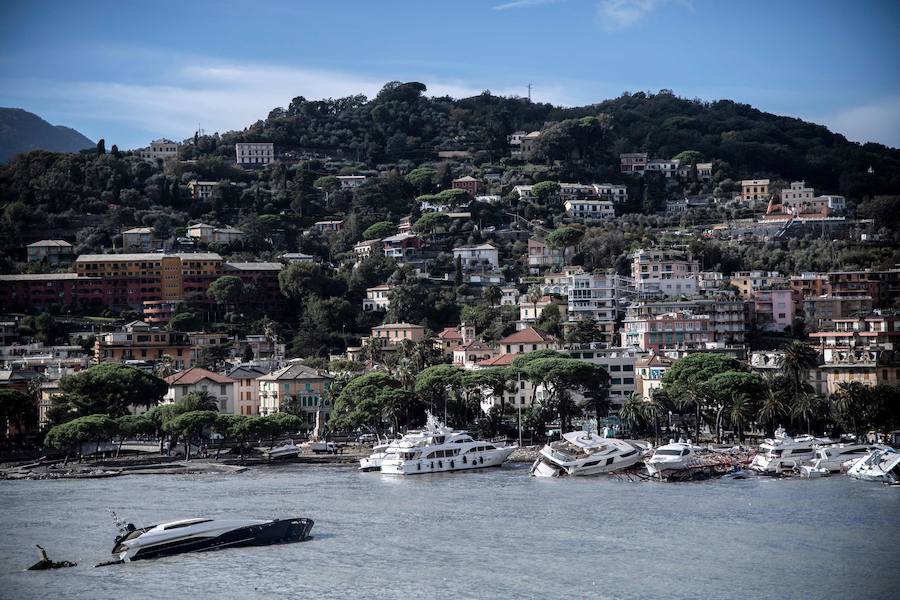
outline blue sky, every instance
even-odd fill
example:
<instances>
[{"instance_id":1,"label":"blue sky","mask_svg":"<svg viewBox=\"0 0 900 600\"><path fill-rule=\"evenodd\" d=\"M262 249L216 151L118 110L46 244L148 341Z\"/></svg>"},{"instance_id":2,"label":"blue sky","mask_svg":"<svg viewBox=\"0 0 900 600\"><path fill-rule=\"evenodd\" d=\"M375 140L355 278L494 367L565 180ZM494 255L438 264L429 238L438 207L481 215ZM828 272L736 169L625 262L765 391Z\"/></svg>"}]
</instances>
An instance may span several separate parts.
<instances>
[{"instance_id":1,"label":"blue sky","mask_svg":"<svg viewBox=\"0 0 900 600\"><path fill-rule=\"evenodd\" d=\"M627 91L671 89L678 95L711 100L727 97L765 110L819 122L855 141L876 141L900 148L900 3L895 0L856 2L829 0L754 1L732 0L465 0L276 2L272 1L137 1L40 2L0 0L0 106L24 107L53 123L72 126L94 139L103 138L124 148L138 147L157 137L188 138L199 125L209 132L243 128L298 95L314 98L363 93L372 96L388 80L418 80L427 84L430 94L464 97L489 89L496 93L524 95L531 81L534 99L566 105L592 103Z\"/></svg>"}]
</instances>

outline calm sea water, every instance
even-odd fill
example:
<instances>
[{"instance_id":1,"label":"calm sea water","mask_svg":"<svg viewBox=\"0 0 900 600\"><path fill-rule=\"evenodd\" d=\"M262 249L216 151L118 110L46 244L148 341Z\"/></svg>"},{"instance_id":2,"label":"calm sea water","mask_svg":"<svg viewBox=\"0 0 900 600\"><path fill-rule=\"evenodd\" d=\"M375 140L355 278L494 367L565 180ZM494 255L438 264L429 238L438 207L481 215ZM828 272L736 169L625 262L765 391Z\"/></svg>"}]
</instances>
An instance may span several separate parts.
<instances>
[{"instance_id":1,"label":"calm sea water","mask_svg":"<svg viewBox=\"0 0 900 600\"><path fill-rule=\"evenodd\" d=\"M551 480L529 478L525 464L456 475L425 475L402 479L335 466L293 465L226 475L125 477L105 480L0 482L0 597L13 599L200 598L487 598L844 599L900 598L900 490L846 479L715 481L676 484L624 482L602 478ZM92 564L108 558L115 532L107 507L140 525L196 516L313 517L315 538L307 543L186 555L95 569ZM49 572L24 572L36 559L35 542L43 545L54 560L76 560L79 567Z\"/></svg>"}]
</instances>

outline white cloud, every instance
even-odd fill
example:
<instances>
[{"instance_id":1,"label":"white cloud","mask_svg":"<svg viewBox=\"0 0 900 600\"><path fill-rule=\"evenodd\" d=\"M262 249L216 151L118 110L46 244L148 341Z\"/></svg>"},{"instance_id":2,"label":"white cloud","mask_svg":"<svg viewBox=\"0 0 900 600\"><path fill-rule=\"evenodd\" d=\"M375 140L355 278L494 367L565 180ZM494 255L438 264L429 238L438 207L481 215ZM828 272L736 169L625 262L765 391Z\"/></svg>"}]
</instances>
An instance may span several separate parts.
<instances>
[{"instance_id":1,"label":"white cloud","mask_svg":"<svg viewBox=\"0 0 900 600\"><path fill-rule=\"evenodd\" d=\"M491 10L502 11L514 9L525 8L542 5L559 3L565 0L514 0L506 3L493 6Z\"/></svg>"},{"instance_id":2,"label":"white cloud","mask_svg":"<svg viewBox=\"0 0 900 600\"><path fill-rule=\"evenodd\" d=\"M814 120L822 122L833 131L842 134L850 140L864 143L869 141L881 143L896 148L900 148L900 96L893 96L863 105L847 108Z\"/></svg>"},{"instance_id":3,"label":"white cloud","mask_svg":"<svg viewBox=\"0 0 900 600\"><path fill-rule=\"evenodd\" d=\"M23 105L52 104L52 120L68 124L93 123L85 132L125 148L146 145L146 136L186 139L200 126L209 132L241 129L265 117L272 108L287 106L292 98L301 95L309 99L334 98L362 93L372 98L388 80L421 81L427 85L429 96L469 97L478 94L487 88L500 95L525 95L525 87L498 87L486 82L431 77L417 69L398 69L387 77L364 75L352 72L262 64L213 62L200 59L182 60L170 56L173 66L151 83L122 83L110 81L87 81L59 82L43 80L4 81L2 87L15 91ZM565 85L538 82L533 100L571 106L577 102ZM128 140L111 134L109 130L129 131Z\"/></svg>"},{"instance_id":4,"label":"white cloud","mask_svg":"<svg viewBox=\"0 0 900 600\"><path fill-rule=\"evenodd\" d=\"M609 31L624 29L632 26L652 13L668 4L676 3L688 9L693 10L692 0L601 0L597 6L597 11L603 27Z\"/></svg>"}]
</instances>

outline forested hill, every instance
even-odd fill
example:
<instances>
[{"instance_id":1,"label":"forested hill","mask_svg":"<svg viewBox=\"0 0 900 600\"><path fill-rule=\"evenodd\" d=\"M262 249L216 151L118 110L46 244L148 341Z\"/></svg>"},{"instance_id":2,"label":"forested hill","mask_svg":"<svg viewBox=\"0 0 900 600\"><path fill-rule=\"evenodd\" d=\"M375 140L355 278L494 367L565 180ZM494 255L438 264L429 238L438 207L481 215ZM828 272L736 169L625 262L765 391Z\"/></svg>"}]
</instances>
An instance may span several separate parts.
<instances>
[{"instance_id":1,"label":"forested hill","mask_svg":"<svg viewBox=\"0 0 900 600\"><path fill-rule=\"evenodd\" d=\"M37 149L59 152L74 152L93 147L94 143L79 132L68 127L50 124L36 115L19 108L0 108L0 162L4 162L19 153Z\"/></svg>"},{"instance_id":2,"label":"forested hill","mask_svg":"<svg viewBox=\"0 0 900 600\"><path fill-rule=\"evenodd\" d=\"M698 152L701 159L726 161L736 177L776 176L786 180L805 179L820 189L853 197L896 192L900 187L900 150L877 144L857 144L820 126L796 118L773 115L730 100L707 102L680 98L665 90L655 94L633 93L586 107L560 108L519 98L498 97L486 92L472 98L426 97L424 84L391 82L371 101L362 95L338 99L308 100L301 96L293 99L286 108L277 108L246 130L203 139L190 153L232 155L234 141L273 141L278 151L314 152L378 165L406 161L414 163L434 159L439 150L474 151L477 163L495 162L508 154L507 135L518 130L543 130L536 157L537 161L557 165L561 179L608 180L616 176L619 152L644 151L656 158L671 158L688 149Z\"/></svg>"}]
</instances>

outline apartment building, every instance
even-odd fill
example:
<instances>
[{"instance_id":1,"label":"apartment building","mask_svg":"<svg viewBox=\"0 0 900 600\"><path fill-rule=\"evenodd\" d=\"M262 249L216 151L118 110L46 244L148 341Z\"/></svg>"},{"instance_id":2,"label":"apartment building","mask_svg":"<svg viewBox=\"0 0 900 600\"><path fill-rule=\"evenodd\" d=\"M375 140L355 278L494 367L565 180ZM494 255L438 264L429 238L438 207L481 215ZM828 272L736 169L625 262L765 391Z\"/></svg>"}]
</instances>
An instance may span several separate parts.
<instances>
[{"instance_id":1,"label":"apartment building","mask_svg":"<svg viewBox=\"0 0 900 600\"><path fill-rule=\"evenodd\" d=\"M53 307L85 305L103 306L109 296L108 284L101 277L82 277L75 273L42 273L31 274L0 275L0 310L24 310L47 309Z\"/></svg>"},{"instance_id":2,"label":"apartment building","mask_svg":"<svg viewBox=\"0 0 900 600\"><path fill-rule=\"evenodd\" d=\"M382 239L382 247L384 255L400 262L407 261L416 258L419 254L423 245L421 239L413 233L400 233L399 234Z\"/></svg>"},{"instance_id":3,"label":"apartment building","mask_svg":"<svg viewBox=\"0 0 900 600\"><path fill-rule=\"evenodd\" d=\"M699 262L692 257L689 252L669 249L640 249L632 254L632 277L637 293L646 296L691 296L698 293L698 277L700 270Z\"/></svg>"},{"instance_id":4,"label":"apartment building","mask_svg":"<svg viewBox=\"0 0 900 600\"><path fill-rule=\"evenodd\" d=\"M137 227L126 230L122 232L122 246L125 251L149 252L155 249L157 242L154 237L154 231L152 227Z\"/></svg>"},{"instance_id":5,"label":"apartment building","mask_svg":"<svg viewBox=\"0 0 900 600\"><path fill-rule=\"evenodd\" d=\"M612 269L606 272L586 273L573 273L567 276L567 321L574 323L582 319L592 319L596 321L600 334L600 341L607 343L614 343L616 323L624 317L627 304L635 297L634 280L616 274Z\"/></svg>"},{"instance_id":6,"label":"apartment building","mask_svg":"<svg viewBox=\"0 0 900 600\"><path fill-rule=\"evenodd\" d=\"M454 256L454 260L459 260L463 269L468 271L475 270L493 270L499 268L499 251L497 247L490 243L484 243L484 244L454 247L452 251Z\"/></svg>"},{"instance_id":7,"label":"apartment building","mask_svg":"<svg viewBox=\"0 0 900 600\"><path fill-rule=\"evenodd\" d=\"M26 246L27 263L42 263L50 265L70 264L74 259L74 249L71 243L61 240L40 240Z\"/></svg>"},{"instance_id":8,"label":"apartment building","mask_svg":"<svg viewBox=\"0 0 900 600\"><path fill-rule=\"evenodd\" d=\"M709 317L709 327L715 337L714 341L718 343L733 344L740 344L745 341L747 328L744 302L733 297L723 296L714 297L699 297L689 300L638 300L628 305L626 309L626 319L640 320L675 312L685 312L697 315L705 315Z\"/></svg>"},{"instance_id":9,"label":"apartment building","mask_svg":"<svg viewBox=\"0 0 900 600\"><path fill-rule=\"evenodd\" d=\"M191 369L196 358L193 346L187 334L167 330L139 321L134 321L124 326L121 331L101 334L96 339L94 347L94 362L99 364L105 362L126 363L131 360L152 363L167 359L173 368L178 370Z\"/></svg>"},{"instance_id":10,"label":"apartment building","mask_svg":"<svg viewBox=\"0 0 900 600\"><path fill-rule=\"evenodd\" d=\"M366 297L363 301L363 311L386 311L390 303L390 296L391 286L385 284L366 289Z\"/></svg>"},{"instance_id":11,"label":"apartment building","mask_svg":"<svg viewBox=\"0 0 900 600\"><path fill-rule=\"evenodd\" d=\"M612 201L608 200L565 200L564 206L567 216L573 220L579 222L596 222L608 220L615 217L615 209Z\"/></svg>"},{"instance_id":12,"label":"apartment building","mask_svg":"<svg viewBox=\"0 0 900 600\"><path fill-rule=\"evenodd\" d=\"M549 267L559 269L565 262L564 249L552 248L541 239L535 238L529 238L528 243L528 266L533 269L537 269Z\"/></svg>"},{"instance_id":13,"label":"apartment building","mask_svg":"<svg viewBox=\"0 0 900 600\"><path fill-rule=\"evenodd\" d=\"M267 374L266 370L260 367L251 365L240 365L228 371L227 376L235 382L235 400L236 414L248 416L256 416L260 415L259 394L259 378Z\"/></svg>"},{"instance_id":14,"label":"apartment building","mask_svg":"<svg viewBox=\"0 0 900 600\"><path fill-rule=\"evenodd\" d=\"M882 313L877 311L869 316L843 319L835 319L833 330L809 334L816 342L824 361L820 368L825 374L827 390L829 394L835 393L843 382L859 382L866 385L893 384L900 384L900 355L894 348L900 338L900 318L894 313Z\"/></svg>"},{"instance_id":15,"label":"apartment building","mask_svg":"<svg viewBox=\"0 0 900 600\"><path fill-rule=\"evenodd\" d=\"M642 175L646 168L648 161L648 153L624 153L620 155L620 172L624 174L631 174Z\"/></svg>"},{"instance_id":16,"label":"apartment building","mask_svg":"<svg viewBox=\"0 0 900 600\"><path fill-rule=\"evenodd\" d=\"M194 200L206 200L212 198L219 183L216 181L201 181L193 180L188 182L188 185L191 195Z\"/></svg>"},{"instance_id":17,"label":"apartment building","mask_svg":"<svg viewBox=\"0 0 900 600\"><path fill-rule=\"evenodd\" d=\"M474 197L481 193L483 186L480 180L470 176L465 176L453 180L451 185L452 189L460 189L466 191L470 196Z\"/></svg>"},{"instance_id":18,"label":"apartment building","mask_svg":"<svg viewBox=\"0 0 900 600\"><path fill-rule=\"evenodd\" d=\"M764 200L768 200L769 196L769 191L770 179L754 179L752 180L741 180L741 196L744 201Z\"/></svg>"},{"instance_id":19,"label":"apartment building","mask_svg":"<svg viewBox=\"0 0 900 600\"><path fill-rule=\"evenodd\" d=\"M730 278L729 284L737 288L739 297L744 300L751 300L755 291L766 289L788 287L788 278L778 272L756 271L735 272Z\"/></svg>"},{"instance_id":20,"label":"apartment building","mask_svg":"<svg viewBox=\"0 0 900 600\"><path fill-rule=\"evenodd\" d=\"M637 392L637 384L636 367L643 353L632 348L606 347L601 344L587 344L569 345L564 351L572 358L578 359L602 366L607 372L609 376L609 398L614 408L620 407L631 394Z\"/></svg>"},{"instance_id":21,"label":"apartment building","mask_svg":"<svg viewBox=\"0 0 900 600\"><path fill-rule=\"evenodd\" d=\"M297 362L257 378L258 386L259 413L265 415L289 411L300 416L303 421L302 430L322 429L332 409L332 400L328 394L333 378L325 372L307 366Z\"/></svg>"},{"instance_id":22,"label":"apartment building","mask_svg":"<svg viewBox=\"0 0 900 600\"><path fill-rule=\"evenodd\" d=\"M252 142L248 143L237 142L235 146L236 163L241 166L264 166L274 162L274 144L269 142Z\"/></svg>"},{"instance_id":23,"label":"apartment building","mask_svg":"<svg viewBox=\"0 0 900 600\"><path fill-rule=\"evenodd\" d=\"M239 414L235 400L235 393L236 381L231 377L212 372L204 368L193 367L164 378L169 387L162 403L169 404L182 401L186 395L197 392L207 393L218 402L218 413Z\"/></svg>"},{"instance_id":24,"label":"apartment building","mask_svg":"<svg viewBox=\"0 0 900 600\"><path fill-rule=\"evenodd\" d=\"M685 311L679 311L653 316L628 316L624 319L621 334L621 346L641 348L641 350L658 352L667 348L702 348L715 341L715 336L709 315L700 315Z\"/></svg>"},{"instance_id":25,"label":"apartment building","mask_svg":"<svg viewBox=\"0 0 900 600\"><path fill-rule=\"evenodd\" d=\"M751 320L755 323L758 328L764 331L782 332L793 326L794 312L794 304L791 289L762 289L753 291L750 305L752 312Z\"/></svg>"},{"instance_id":26,"label":"apartment building","mask_svg":"<svg viewBox=\"0 0 900 600\"><path fill-rule=\"evenodd\" d=\"M175 142L166 138L162 138L157 140L152 141L149 147L137 151L141 159L153 161L160 160L166 160L172 158L177 158L178 150L179 145Z\"/></svg>"},{"instance_id":27,"label":"apartment building","mask_svg":"<svg viewBox=\"0 0 900 600\"><path fill-rule=\"evenodd\" d=\"M622 203L627 202L628 199L627 186L607 183L594 183L592 186L595 195L602 200L608 200L617 203Z\"/></svg>"}]
</instances>

